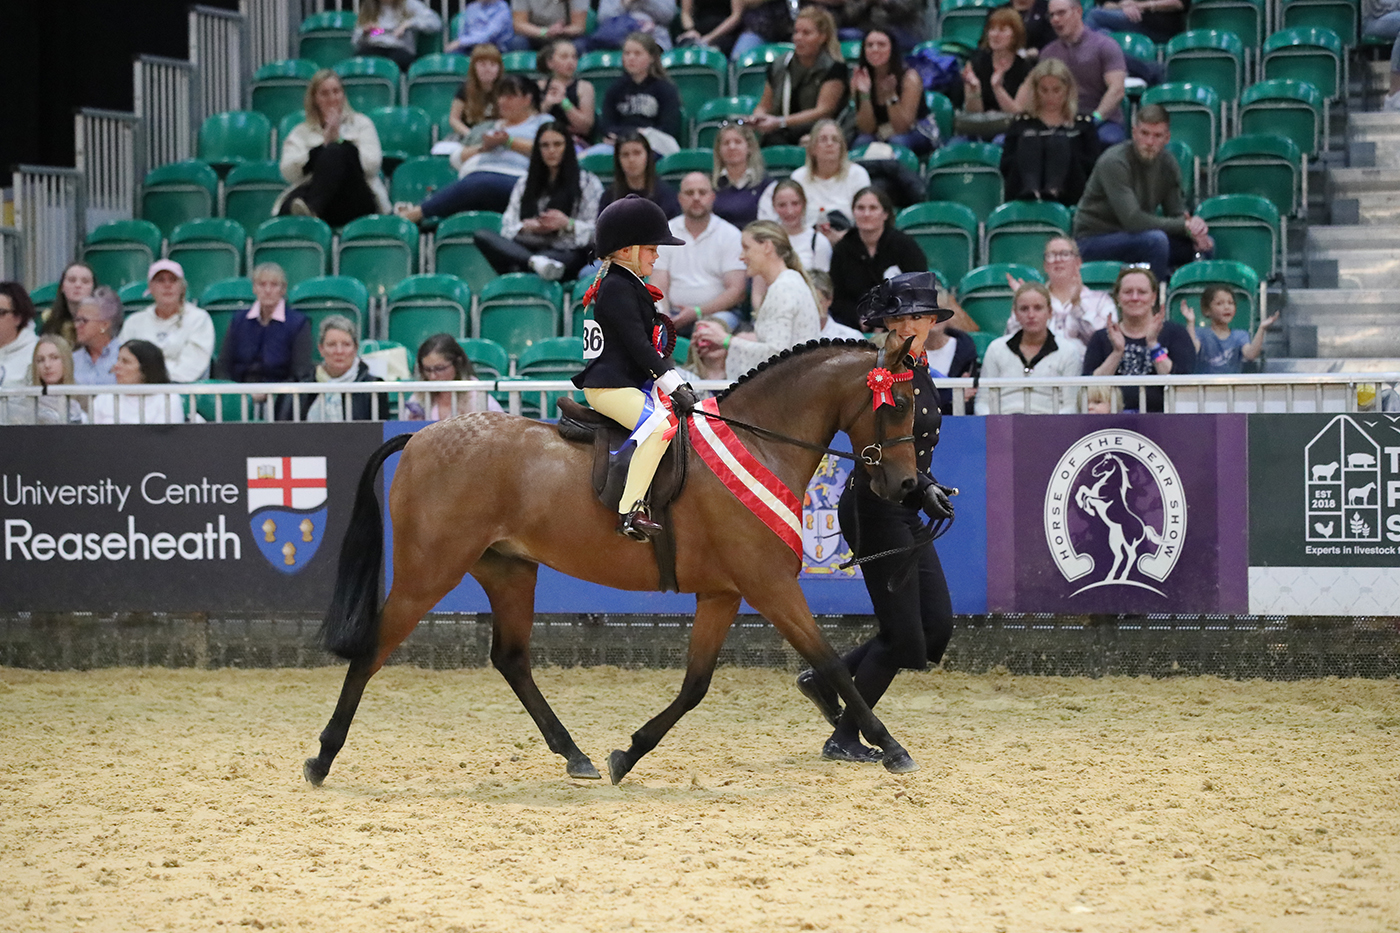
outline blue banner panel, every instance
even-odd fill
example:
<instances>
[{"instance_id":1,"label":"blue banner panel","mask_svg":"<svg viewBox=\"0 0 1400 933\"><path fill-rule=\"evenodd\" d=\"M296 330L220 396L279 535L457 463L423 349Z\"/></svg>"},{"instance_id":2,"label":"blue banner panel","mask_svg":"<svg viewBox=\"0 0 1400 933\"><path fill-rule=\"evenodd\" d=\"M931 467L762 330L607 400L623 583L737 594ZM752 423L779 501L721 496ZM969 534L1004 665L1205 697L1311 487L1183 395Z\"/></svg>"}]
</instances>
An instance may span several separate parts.
<instances>
[{"instance_id":1,"label":"blue banner panel","mask_svg":"<svg viewBox=\"0 0 1400 933\"><path fill-rule=\"evenodd\" d=\"M49 427L7 426L0 456L0 523L3 527L4 586L0 586L0 609L11 611L323 611L329 599L338 555L361 469L382 438L379 425L335 424L92 426L63 431Z\"/></svg>"},{"instance_id":2,"label":"blue banner panel","mask_svg":"<svg viewBox=\"0 0 1400 933\"><path fill-rule=\"evenodd\" d=\"M934 455L934 470L941 482L961 489L955 502L958 519L937 545L950 585L955 613L981 613L986 611L985 435L982 418L945 419L941 442ZM858 568L841 570L836 566L851 556L834 513L851 466L849 461L826 458L809 486L803 502L804 565L800 582L814 614L871 614L871 604ZM541 565L535 610L542 613L693 614L696 602L692 594L624 591L578 580ZM488 612L489 604L479 585L469 576L434 608L442 612ZM395 422L384 425L384 439L423 428L424 423ZM384 482L386 498L398 460L397 454L384 465ZM386 520L386 554L392 555L392 529ZM386 586L392 584L392 560L386 560ZM833 447L847 449L847 441L843 434L834 440ZM745 602L739 611L750 614L754 611Z\"/></svg>"},{"instance_id":3,"label":"blue banner panel","mask_svg":"<svg viewBox=\"0 0 1400 933\"><path fill-rule=\"evenodd\" d=\"M1108 416L995 416L988 418L988 486L1002 493L989 500L988 603L993 612L1112 613L1247 612L1246 515L1246 415L1124 415Z\"/></svg>"}]
</instances>

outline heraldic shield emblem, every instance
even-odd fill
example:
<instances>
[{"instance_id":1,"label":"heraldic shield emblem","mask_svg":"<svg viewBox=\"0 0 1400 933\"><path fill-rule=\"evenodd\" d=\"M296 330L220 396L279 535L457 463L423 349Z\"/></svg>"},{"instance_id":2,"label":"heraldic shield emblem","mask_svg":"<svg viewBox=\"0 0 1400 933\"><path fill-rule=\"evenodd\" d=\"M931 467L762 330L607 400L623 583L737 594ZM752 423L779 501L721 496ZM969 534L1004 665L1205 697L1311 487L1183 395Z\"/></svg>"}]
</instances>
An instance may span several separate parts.
<instances>
[{"instance_id":1,"label":"heraldic shield emblem","mask_svg":"<svg viewBox=\"0 0 1400 933\"><path fill-rule=\"evenodd\" d=\"M324 537L328 512L327 499L327 469L325 457L248 457L247 462L247 489L251 531L258 548L271 565L283 574L300 573L315 555Z\"/></svg>"}]
</instances>

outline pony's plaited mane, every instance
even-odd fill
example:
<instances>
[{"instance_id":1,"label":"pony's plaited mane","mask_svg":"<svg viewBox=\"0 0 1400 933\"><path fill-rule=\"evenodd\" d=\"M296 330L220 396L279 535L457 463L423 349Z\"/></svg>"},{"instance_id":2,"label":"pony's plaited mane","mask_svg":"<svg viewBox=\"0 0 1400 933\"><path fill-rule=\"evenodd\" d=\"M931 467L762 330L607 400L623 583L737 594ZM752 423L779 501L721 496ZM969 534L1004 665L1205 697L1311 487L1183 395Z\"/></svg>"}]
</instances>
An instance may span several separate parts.
<instances>
[{"instance_id":1,"label":"pony's plaited mane","mask_svg":"<svg viewBox=\"0 0 1400 933\"><path fill-rule=\"evenodd\" d=\"M847 346L865 348L876 352L878 348L864 339L838 338L827 338L823 337L785 349L778 354L762 362L740 377L729 387L715 397L717 401L721 401L756 376L771 369L782 365L792 359L822 348Z\"/></svg>"}]
</instances>

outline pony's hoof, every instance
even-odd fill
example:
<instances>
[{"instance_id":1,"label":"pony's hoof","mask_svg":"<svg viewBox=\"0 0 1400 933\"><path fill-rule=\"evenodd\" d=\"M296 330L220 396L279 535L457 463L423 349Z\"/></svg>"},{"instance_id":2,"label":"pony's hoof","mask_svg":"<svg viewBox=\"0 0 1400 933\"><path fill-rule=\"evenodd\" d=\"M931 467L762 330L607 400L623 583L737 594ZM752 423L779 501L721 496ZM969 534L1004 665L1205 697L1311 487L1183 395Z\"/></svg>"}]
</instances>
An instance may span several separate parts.
<instances>
[{"instance_id":1,"label":"pony's hoof","mask_svg":"<svg viewBox=\"0 0 1400 933\"><path fill-rule=\"evenodd\" d=\"M621 750L614 750L608 757L608 766L611 783L616 786L630 770L632 766L628 761L627 753Z\"/></svg>"},{"instance_id":2,"label":"pony's hoof","mask_svg":"<svg viewBox=\"0 0 1400 933\"><path fill-rule=\"evenodd\" d=\"M909 773L919 770L919 766L905 750L901 748L884 756L882 763L888 772L898 774Z\"/></svg>"},{"instance_id":3,"label":"pony's hoof","mask_svg":"<svg viewBox=\"0 0 1400 933\"><path fill-rule=\"evenodd\" d=\"M569 778L596 780L601 779L601 775L590 759L585 756L578 760L569 762L567 766L567 774Z\"/></svg>"},{"instance_id":4,"label":"pony's hoof","mask_svg":"<svg viewBox=\"0 0 1400 933\"><path fill-rule=\"evenodd\" d=\"M821 757L825 760L859 763L872 763L881 760L881 752L864 745L858 741L850 745L842 744L834 738L829 738L825 743L822 750Z\"/></svg>"},{"instance_id":5,"label":"pony's hoof","mask_svg":"<svg viewBox=\"0 0 1400 933\"><path fill-rule=\"evenodd\" d=\"M315 758L305 760L303 771L305 779L314 786L321 787L328 773L328 769L322 769Z\"/></svg>"}]
</instances>

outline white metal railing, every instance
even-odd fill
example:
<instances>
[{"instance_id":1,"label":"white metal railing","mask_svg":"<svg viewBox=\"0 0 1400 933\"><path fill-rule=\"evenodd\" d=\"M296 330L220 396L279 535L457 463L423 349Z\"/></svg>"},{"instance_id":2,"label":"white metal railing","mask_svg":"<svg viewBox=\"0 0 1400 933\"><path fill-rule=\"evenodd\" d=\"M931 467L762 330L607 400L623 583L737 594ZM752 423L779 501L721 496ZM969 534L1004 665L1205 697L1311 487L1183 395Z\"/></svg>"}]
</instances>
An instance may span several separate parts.
<instances>
[{"instance_id":1,"label":"white metal railing","mask_svg":"<svg viewBox=\"0 0 1400 933\"><path fill-rule=\"evenodd\" d=\"M85 235L108 221L133 218L144 162L140 150L141 142L140 121L135 113L83 108L75 112L75 164L84 177L85 203Z\"/></svg>"},{"instance_id":2,"label":"white metal railing","mask_svg":"<svg viewBox=\"0 0 1400 933\"><path fill-rule=\"evenodd\" d=\"M82 173L78 169L20 165L13 175L15 222L23 243L23 281L28 289L58 279L64 267L76 253L85 231L85 209Z\"/></svg>"},{"instance_id":3,"label":"white metal railing","mask_svg":"<svg viewBox=\"0 0 1400 933\"><path fill-rule=\"evenodd\" d=\"M247 42L250 73L266 63L295 57L295 43L301 18L298 6L285 0L240 0L240 10L247 22ZM246 97L242 106L246 108L249 101Z\"/></svg>"},{"instance_id":4,"label":"white metal railing","mask_svg":"<svg viewBox=\"0 0 1400 933\"><path fill-rule=\"evenodd\" d=\"M196 88L197 76L190 62L141 54L133 61L134 109L141 122L143 132L142 147L146 164L140 167L143 176L148 167L189 159L193 153L194 103L198 96Z\"/></svg>"},{"instance_id":5,"label":"white metal railing","mask_svg":"<svg viewBox=\"0 0 1400 933\"><path fill-rule=\"evenodd\" d=\"M577 391L568 380L499 379L456 382L377 382L328 385L324 383L276 383L254 384L219 383L113 386L16 387L0 390L1 423L34 423L41 407L58 398L76 398L91 413L95 397L178 396L183 421L195 421L203 400L211 422L260 419L281 398L326 395L349 398L369 394L372 420L384 420L396 413L401 417L412 394L451 392L453 414L467 410L471 392L503 393L508 399L505 409L517 413L548 400L547 394ZM1048 391L1065 400L1078 400L1081 390L1090 386L1163 387L1168 413L1260 412L1337 413L1400 409L1400 372L1227 376L1082 377L1047 379L990 379L979 382L977 391L990 393L992 412L1011 407L1010 398L1032 391ZM122 423L168 422L161 407L143 403L127 406L133 417ZM969 412L962 390L974 387L973 379L940 379L938 387L951 390L957 414ZM701 381L694 385L700 391L719 391L729 384L723 381ZM300 404L291 404L288 421L304 421ZM237 398L237 411L225 414L225 397ZM390 410L384 410L382 396L388 396ZM117 403L114 410L120 415L124 407Z\"/></svg>"},{"instance_id":6,"label":"white metal railing","mask_svg":"<svg viewBox=\"0 0 1400 933\"><path fill-rule=\"evenodd\" d=\"M202 6L191 6L188 13L189 57L198 78L196 119L200 120L213 114L242 109L245 95L251 76L248 66L247 45L245 38L246 21L242 13Z\"/></svg>"}]
</instances>

